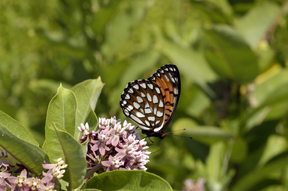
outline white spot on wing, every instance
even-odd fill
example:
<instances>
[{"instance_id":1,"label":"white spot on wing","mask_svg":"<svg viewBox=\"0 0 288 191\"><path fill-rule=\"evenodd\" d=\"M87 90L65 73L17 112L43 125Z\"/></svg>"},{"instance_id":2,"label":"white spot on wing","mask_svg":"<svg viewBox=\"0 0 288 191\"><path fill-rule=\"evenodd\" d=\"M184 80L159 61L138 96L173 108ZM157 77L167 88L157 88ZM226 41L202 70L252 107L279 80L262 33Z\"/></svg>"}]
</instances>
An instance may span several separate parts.
<instances>
[{"instance_id":1,"label":"white spot on wing","mask_svg":"<svg viewBox=\"0 0 288 191\"><path fill-rule=\"evenodd\" d=\"M161 94L160 89L157 87L155 87L156 92L159 94Z\"/></svg>"},{"instance_id":2,"label":"white spot on wing","mask_svg":"<svg viewBox=\"0 0 288 191\"><path fill-rule=\"evenodd\" d=\"M169 78L165 75L164 76L169 83Z\"/></svg>"},{"instance_id":3,"label":"white spot on wing","mask_svg":"<svg viewBox=\"0 0 288 191\"><path fill-rule=\"evenodd\" d=\"M146 82L145 84L144 82L139 85L145 89L146 89Z\"/></svg>"},{"instance_id":4,"label":"white spot on wing","mask_svg":"<svg viewBox=\"0 0 288 191\"><path fill-rule=\"evenodd\" d=\"M150 89L153 90L153 85L151 84L147 84Z\"/></svg>"},{"instance_id":5,"label":"white spot on wing","mask_svg":"<svg viewBox=\"0 0 288 191\"><path fill-rule=\"evenodd\" d=\"M137 117L142 118L146 116L140 112L136 112Z\"/></svg>"},{"instance_id":6,"label":"white spot on wing","mask_svg":"<svg viewBox=\"0 0 288 191\"><path fill-rule=\"evenodd\" d=\"M128 91L128 92L133 94L134 93L133 88L130 88Z\"/></svg>"},{"instance_id":7,"label":"white spot on wing","mask_svg":"<svg viewBox=\"0 0 288 191\"><path fill-rule=\"evenodd\" d=\"M149 102L147 102L144 109L146 115L147 114L148 114L152 113L151 109L148 103Z\"/></svg>"},{"instance_id":8,"label":"white spot on wing","mask_svg":"<svg viewBox=\"0 0 288 191\"><path fill-rule=\"evenodd\" d=\"M156 95L153 95L153 102L154 104L158 103L158 99Z\"/></svg>"},{"instance_id":9,"label":"white spot on wing","mask_svg":"<svg viewBox=\"0 0 288 191\"><path fill-rule=\"evenodd\" d=\"M130 105L126 108L130 111L132 111L134 109L132 105Z\"/></svg>"},{"instance_id":10,"label":"white spot on wing","mask_svg":"<svg viewBox=\"0 0 288 191\"><path fill-rule=\"evenodd\" d=\"M149 121L145 120L146 125L149 126L150 126L150 125Z\"/></svg>"},{"instance_id":11,"label":"white spot on wing","mask_svg":"<svg viewBox=\"0 0 288 191\"><path fill-rule=\"evenodd\" d=\"M159 107L163 108L161 107L164 107L164 105L161 99L160 98Z\"/></svg>"},{"instance_id":12,"label":"white spot on wing","mask_svg":"<svg viewBox=\"0 0 288 191\"><path fill-rule=\"evenodd\" d=\"M129 117L130 113L127 109L125 109L123 110L125 115L128 117Z\"/></svg>"},{"instance_id":13,"label":"white spot on wing","mask_svg":"<svg viewBox=\"0 0 288 191\"><path fill-rule=\"evenodd\" d=\"M178 95L178 88L174 88L174 94L177 95Z\"/></svg>"},{"instance_id":14,"label":"white spot on wing","mask_svg":"<svg viewBox=\"0 0 288 191\"><path fill-rule=\"evenodd\" d=\"M138 102L141 103L143 102L143 99L139 96L136 97Z\"/></svg>"},{"instance_id":15,"label":"white spot on wing","mask_svg":"<svg viewBox=\"0 0 288 191\"><path fill-rule=\"evenodd\" d=\"M133 102L134 107L137 109L141 108L140 107L140 104L136 103L138 102Z\"/></svg>"},{"instance_id":16,"label":"white spot on wing","mask_svg":"<svg viewBox=\"0 0 288 191\"><path fill-rule=\"evenodd\" d=\"M133 87L137 90L139 90L139 85L137 84L136 83Z\"/></svg>"},{"instance_id":17,"label":"white spot on wing","mask_svg":"<svg viewBox=\"0 0 288 191\"><path fill-rule=\"evenodd\" d=\"M154 132L157 132L161 130L163 126L162 125L159 127L154 129Z\"/></svg>"},{"instance_id":18,"label":"white spot on wing","mask_svg":"<svg viewBox=\"0 0 288 191\"><path fill-rule=\"evenodd\" d=\"M132 114L131 114L130 118L136 123L138 124L145 125L139 118Z\"/></svg>"},{"instance_id":19,"label":"white spot on wing","mask_svg":"<svg viewBox=\"0 0 288 191\"><path fill-rule=\"evenodd\" d=\"M157 111L156 117L157 116L158 117L162 117L163 116L163 112ZM156 121L156 123L157 123L157 122Z\"/></svg>"},{"instance_id":20,"label":"white spot on wing","mask_svg":"<svg viewBox=\"0 0 288 191\"><path fill-rule=\"evenodd\" d=\"M149 93L147 93L147 98L150 103L152 101L151 97Z\"/></svg>"},{"instance_id":21,"label":"white spot on wing","mask_svg":"<svg viewBox=\"0 0 288 191\"><path fill-rule=\"evenodd\" d=\"M148 117L148 120L151 121L155 121L155 116L152 116Z\"/></svg>"},{"instance_id":22,"label":"white spot on wing","mask_svg":"<svg viewBox=\"0 0 288 191\"><path fill-rule=\"evenodd\" d=\"M130 100L130 95L128 94L126 94L125 99Z\"/></svg>"},{"instance_id":23,"label":"white spot on wing","mask_svg":"<svg viewBox=\"0 0 288 191\"><path fill-rule=\"evenodd\" d=\"M170 78L173 83L175 83L175 81L171 73L169 73Z\"/></svg>"},{"instance_id":24,"label":"white spot on wing","mask_svg":"<svg viewBox=\"0 0 288 191\"><path fill-rule=\"evenodd\" d=\"M141 94L142 97L146 97L146 96L142 91Z\"/></svg>"}]
</instances>

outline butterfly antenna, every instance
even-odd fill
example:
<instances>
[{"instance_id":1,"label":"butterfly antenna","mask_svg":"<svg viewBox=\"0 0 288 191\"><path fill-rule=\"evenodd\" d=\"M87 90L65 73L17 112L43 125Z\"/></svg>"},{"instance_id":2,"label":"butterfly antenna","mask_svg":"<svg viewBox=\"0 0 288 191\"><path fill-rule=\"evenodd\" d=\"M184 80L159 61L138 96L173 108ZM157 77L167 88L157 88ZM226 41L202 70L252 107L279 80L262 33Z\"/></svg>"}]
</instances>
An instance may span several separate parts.
<instances>
[{"instance_id":1,"label":"butterfly antenna","mask_svg":"<svg viewBox=\"0 0 288 191\"><path fill-rule=\"evenodd\" d=\"M194 138L180 135L171 134L174 132L179 131L186 130L185 127L184 129L180 129L172 131L165 133L167 135L171 135L185 138L193 139Z\"/></svg>"},{"instance_id":2,"label":"butterfly antenna","mask_svg":"<svg viewBox=\"0 0 288 191\"><path fill-rule=\"evenodd\" d=\"M180 137L185 138L193 139L193 137L184 136L180 135L170 134L166 134L167 136L170 135L176 136Z\"/></svg>"}]
</instances>

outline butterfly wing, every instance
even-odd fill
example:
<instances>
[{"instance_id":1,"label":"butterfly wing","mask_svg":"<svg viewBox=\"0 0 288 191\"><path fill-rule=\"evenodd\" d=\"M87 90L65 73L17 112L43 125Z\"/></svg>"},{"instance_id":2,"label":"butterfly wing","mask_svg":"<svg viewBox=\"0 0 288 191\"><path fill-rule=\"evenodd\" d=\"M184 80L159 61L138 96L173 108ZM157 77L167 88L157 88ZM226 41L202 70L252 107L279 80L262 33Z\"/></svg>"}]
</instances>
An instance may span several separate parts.
<instances>
[{"instance_id":1,"label":"butterfly wing","mask_svg":"<svg viewBox=\"0 0 288 191\"><path fill-rule=\"evenodd\" d=\"M128 83L121 96L120 105L122 107L124 114L140 127L141 129L146 130L151 130L156 129L164 125L164 102L160 87L158 85L147 79L148 80L137 80Z\"/></svg>"},{"instance_id":2,"label":"butterfly wing","mask_svg":"<svg viewBox=\"0 0 288 191\"><path fill-rule=\"evenodd\" d=\"M165 125L161 131L163 131L169 124L175 111L178 104L179 99L181 90L181 85L180 76L178 68L174 65L173 64L169 64L163 66L159 69L150 77L152 81L158 85L161 89L162 94L163 94L165 109Z\"/></svg>"},{"instance_id":3,"label":"butterfly wing","mask_svg":"<svg viewBox=\"0 0 288 191\"><path fill-rule=\"evenodd\" d=\"M178 69L175 65L171 64L163 66L154 73L150 78L141 80L137 80L128 83L121 96L120 105L125 115L129 118L143 130L149 136L158 136L169 124L177 106L180 94L181 88L180 77Z\"/></svg>"}]
</instances>

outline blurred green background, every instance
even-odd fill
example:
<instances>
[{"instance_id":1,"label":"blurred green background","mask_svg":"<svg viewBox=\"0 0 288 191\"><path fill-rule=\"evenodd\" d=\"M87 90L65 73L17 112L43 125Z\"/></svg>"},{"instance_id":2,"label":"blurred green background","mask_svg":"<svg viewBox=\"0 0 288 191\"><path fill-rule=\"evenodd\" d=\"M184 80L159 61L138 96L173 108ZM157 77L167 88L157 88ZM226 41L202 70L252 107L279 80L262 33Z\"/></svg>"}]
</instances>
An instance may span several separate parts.
<instances>
[{"instance_id":1,"label":"blurred green background","mask_svg":"<svg viewBox=\"0 0 288 191\"><path fill-rule=\"evenodd\" d=\"M179 104L168 131L186 128L186 131L176 131L181 135L192 136L194 140L169 135L164 140L162 150L151 155L148 170L162 177L170 183L175 190L181 190L184 186L184 180L189 178L195 180L200 177L204 178L206 190L213 191L227 190L238 191L276 191L288 190L288 151L287 147L288 133L288 61L288 2L283 0L162 0L57 0L41 1L37 0L21 1L1 0L0 9L0 109L19 121L30 130L40 144L44 142L44 132L46 112L49 101L56 93L57 88L61 82L65 88L69 88L82 81L100 76L105 84L96 109L97 116L110 118L112 116L126 120L119 105L120 95L128 82L140 78L147 78L163 65L170 63L176 64L180 70L182 85ZM158 139L152 147L151 151L159 150L161 143Z\"/></svg>"}]
</instances>

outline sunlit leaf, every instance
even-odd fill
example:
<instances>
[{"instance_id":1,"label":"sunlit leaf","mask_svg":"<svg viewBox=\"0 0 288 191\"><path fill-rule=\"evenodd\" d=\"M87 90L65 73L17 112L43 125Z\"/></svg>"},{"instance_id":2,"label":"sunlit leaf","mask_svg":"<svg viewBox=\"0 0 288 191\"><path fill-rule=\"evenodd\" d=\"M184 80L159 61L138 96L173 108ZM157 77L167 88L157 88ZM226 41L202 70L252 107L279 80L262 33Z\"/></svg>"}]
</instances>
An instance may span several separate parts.
<instances>
[{"instance_id":1,"label":"sunlit leaf","mask_svg":"<svg viewBox=\"0 0 288 191\"><path fill-rule=\"evenodd\" d=\"M116 170L118 171L114 171L103 173L92 178L87 182L84 188L86 189L89 188L94 188L102 190L140 190L138 191L147 190L152 190L150 191L157 190L165 191L172 190L171 186L165 181L165 180L158 176L147 172L138 170L134 171L124 170Z\"/></svg>"},{"instance_id":2,"label":"sunlit leaf","mask_svg":"<svg viewBox=\"0 0 288 191\"><path fill-rule=\"evenodd\" d=\"M205 38L209 46L205 51L205 55L210 65L214 70L217 73L223 78L227 78L235 81L241 84L251 82L257 75L259 71L257 58L255 54L248 45L236 31L231 27L224 25L216 26L205 32Z\"/></svg>"},{"instance_id":3,"label":"sunlit leaf","mask_svg":"<svg viewBox=\"0 0 288 191\"><path fill-rule=\"evenodd\" d=\"M19 123L13 119L9 116L2 112L0 112L0 146L4 149L11 155L20 163L32 172L38 175L40 175L43 169L42 165L44 162L46 155L38 146L38 144L33 138L27 130Z\"/></svg>"},{"instance_id":4,"label":"sunlit leaf","mask_svg":"<svg viewBox=\"0 0 288 191\"><path fill-rule=\"evenodd\" d=\"M52 99L49 104L47 114L45 132L46 143L45 146L45 150L49 156L49 157L52 162L56 162L57 159L61 157L64 158L64 154L59 143L56 133L52 125L53 122L62 125L60 126L73 136L75 132L76 110L77 106L75 94L70 90L63 88L61 84L57 91L57 93Z\"/></svg>"},{"instance_id":5,"label":"sunlit leaf","mask_svg":"<svg viewBox=\"0 0 288 191\"><path fill-rule=\"evenodd\" d=\"M66 163L67 164L68 164L67 170L68 168L69 186L70 189L74 189L80 186L81 185L83 180L86 173L86 165L87 167L86 160L86 156L82 149L82 147L79 142L74 139L72 135L71 135L65 131L60 130L64 128L59 128L59 126L57 123L53 123L57 137L64 154Z\"/></svg>"},{"instance_id":6,"label":"sunlit leaf","mask_svg":"<svg viewBox=\"0 0 288 191\"><path fill-rule=\"evenodd\" d=\"M71 90L75 93L78 105L77 109L76 120L76 127L80 126L81 123L85 123L88 122L90 127L90 131L94 130L96 127L98 119L97 118L96 114L94 113L98 99L102 90L104 83L102 83L100 76L99 78L91 80L87 80L74 86ZM76 131L74 136L76 140L77 138L78 140L80 132Z\"/></svg>"},{"instance_id":7,"label":"sunlit leaf","mask_svg":"<svg viewBox=\"0 0 288 191\"><path fill-rule=\"evenodd\" d=\"M280 7L275 3L271 1L263 1L255 6L243 17L239 19L236 25L237 28L240 34L244 37L251 47L256 47L258 43L266 34L269 30L278 15L280 11Z\"/></svg>"}]
</instances>

